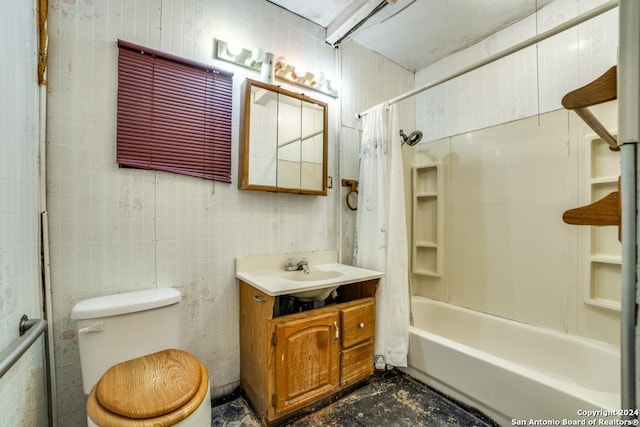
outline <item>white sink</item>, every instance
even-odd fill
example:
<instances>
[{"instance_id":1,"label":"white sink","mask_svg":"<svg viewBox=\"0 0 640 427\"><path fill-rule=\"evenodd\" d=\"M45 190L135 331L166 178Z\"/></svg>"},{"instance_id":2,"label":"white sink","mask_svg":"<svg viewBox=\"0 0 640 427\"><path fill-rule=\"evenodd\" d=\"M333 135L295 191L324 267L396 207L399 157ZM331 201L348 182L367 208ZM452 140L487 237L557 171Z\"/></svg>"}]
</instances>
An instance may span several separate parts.
<instances>
[{"instance_id":1,"label":"white sink","mask_svg":"<svg viewBox=\"0 0 640 427\"><path fill-rule=\"evenodd\" d=\"M323 301L336 289L339 288L336 286L324 288L313 290L303 291L290 294L290 296L294 297L302 302Z\"/></svg>"},{"instance_id":2,"label":"white sink","mask_svg":"<svg viewBox=\"0 0 640 427\"><path fill-rule=\"evenodd\" d=\"M307 273L301 270L295 271L289 271L283 272L282 276L284 279L296 281L308 281L327 280L337 278L343 275L343 273L338 271L312 270Z\"/></svg>"},{"instance_id":3,"label":"white sink","mask_svg":"<svg viewBox=\"0 0 640 427\"><path fill-rule=\"evenodd\" d=\"M337 263L337 251L324 251L322 252L307 252L236 258L236 277L246 283L270 296L291 295L305 302L324 300L336 289L341 285L370 280L382 277L384 273ZM308 259L309 273L305 274L302 270L294 271L285 271L289 257L296 261L304 258Z\"/></svg>"},{"instance_id":4,"label":"white sink","mask_svg":"<svg viewBox=\"0 0 640 427\"><path fill-rule=\"evenodd\" d=\"M315 281L336 279L342 276L343 272L328 270L312 270L307 273L301 270L289 271L283 272L282 277L287 280L308 282L306 281ZM330 286L317 289L310 290L299 292L291 293L290 296L294 297L303 302L323 301L339 286Z\"/></svg>"}]
</instances>

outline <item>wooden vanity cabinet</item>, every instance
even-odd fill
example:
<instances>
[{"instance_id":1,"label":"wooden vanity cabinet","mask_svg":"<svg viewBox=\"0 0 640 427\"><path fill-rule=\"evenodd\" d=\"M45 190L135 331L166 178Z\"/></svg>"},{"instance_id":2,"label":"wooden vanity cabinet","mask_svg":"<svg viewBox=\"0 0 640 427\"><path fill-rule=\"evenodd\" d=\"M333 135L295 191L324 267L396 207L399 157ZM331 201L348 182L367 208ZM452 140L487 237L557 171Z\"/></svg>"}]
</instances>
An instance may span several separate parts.
<instances>
[{"instance_id":1,"label":"wooden vanity cabinet","mask_svg":"<svg viewBox=\"0 0 640 427\"><path fill-rule=\"evenodd\" d=\"M343 285L345 291L341 299L324 307L274 318L273 311L276 298L265 294L245 282L240 281L240 328L241 384L242 390L264 425L269 425L287 418L306 407L335 395L369 377L373 372L373 339L375 328L375 295L378 279L351 285Z\"/></svg>"}]
</instances>

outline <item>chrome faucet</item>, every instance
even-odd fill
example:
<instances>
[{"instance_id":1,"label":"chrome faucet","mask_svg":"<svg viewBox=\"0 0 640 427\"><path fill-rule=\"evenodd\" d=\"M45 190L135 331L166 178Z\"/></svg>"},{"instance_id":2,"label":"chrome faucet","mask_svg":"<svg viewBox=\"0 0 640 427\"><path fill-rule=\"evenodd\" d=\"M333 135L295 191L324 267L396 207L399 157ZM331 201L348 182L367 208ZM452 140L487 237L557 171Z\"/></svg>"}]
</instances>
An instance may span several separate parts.
<instances>
[{"instance_id":1,"label":"chrome faucet","mask_svg":"<svg viewBox=\"0 0 640 427\"><path fill-rule=\"evenodd\" d=\"M309 274L310 270L309 269L307 258L303 257L301 257L300 261L296 264L295 265L292 258L288 258L287 260L287 264L285 268L288 271L292 271L303 270L304 274Z\"/></svg>"}]
</instances>

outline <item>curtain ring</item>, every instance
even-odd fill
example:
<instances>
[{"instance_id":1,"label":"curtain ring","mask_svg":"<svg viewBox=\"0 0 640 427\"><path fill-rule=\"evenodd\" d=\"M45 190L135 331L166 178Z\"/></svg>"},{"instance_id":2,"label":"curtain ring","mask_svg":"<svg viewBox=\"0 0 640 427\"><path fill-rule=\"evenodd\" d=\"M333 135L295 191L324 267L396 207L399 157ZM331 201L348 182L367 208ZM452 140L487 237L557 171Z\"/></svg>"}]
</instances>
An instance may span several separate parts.
<instances>
[{"instance_id":1,"label":"curtain ring","mask_svg":"<svg viewBox=\"0 0 640 427\"><path fill-rule=\"evenodd\" d=\"M345 198L346 202L348 208L353 211L357 210L357 197L358 193L357 189L353 188L347 193L347 194ZM354 206L353 207L350 201L350 195L352 194L355 193L356 195L356 205Z\"/></svg>"}]
</instances>

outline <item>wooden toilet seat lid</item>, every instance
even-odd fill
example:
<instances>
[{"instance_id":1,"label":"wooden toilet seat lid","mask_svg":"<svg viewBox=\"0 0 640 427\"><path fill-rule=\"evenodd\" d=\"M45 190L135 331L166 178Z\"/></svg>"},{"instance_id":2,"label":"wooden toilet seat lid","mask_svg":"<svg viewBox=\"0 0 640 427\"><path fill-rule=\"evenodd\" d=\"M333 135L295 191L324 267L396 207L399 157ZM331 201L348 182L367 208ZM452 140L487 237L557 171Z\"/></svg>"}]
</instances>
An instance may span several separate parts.
<instances>
[{"instance_id":1,"label":"wooden toilet seat lid","mask_svg":"<svg viewBox=\"0 0 640 427\"><path fill-rule=\"evenodd\" d=\"M174 349L170 349L123 362L112 367L105 373L93 389L88 400L87 409L90 417L100 425L129 425L122 420L129 419L135 426L151 425L172 425L185 418L198 408L208 391L208 375L206 369L198 359L186 352ZM117 424L101 424L97 421L104 418L118 420ZM158 424L159 418L163 420L161 424Z\"/></svg>"}]
</instances>

